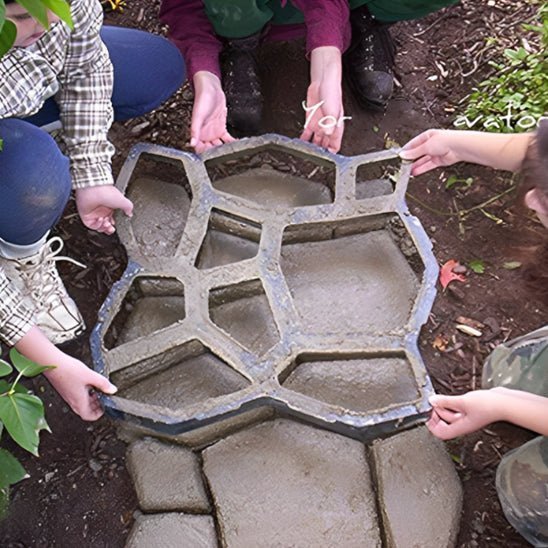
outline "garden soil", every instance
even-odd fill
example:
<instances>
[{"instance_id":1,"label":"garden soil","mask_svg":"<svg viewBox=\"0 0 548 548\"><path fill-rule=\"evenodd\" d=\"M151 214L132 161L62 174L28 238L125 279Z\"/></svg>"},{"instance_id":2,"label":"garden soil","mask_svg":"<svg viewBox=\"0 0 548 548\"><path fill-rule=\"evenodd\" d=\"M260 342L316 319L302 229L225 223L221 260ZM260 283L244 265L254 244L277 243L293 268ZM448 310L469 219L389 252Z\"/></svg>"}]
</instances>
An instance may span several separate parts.
<instances>
[{"instance_id":1,"label":"garden soil","mask_svg":"<svg viewBox=\"0 0 548 548\"><path fill-rule=\"evenodd\" d=\"M435 255L441 265L452 258L465 266L480 260L486 270L481 275L468 268L465 282L453 282L446 291L440 288L429 320L421 332L420 347L437 392L457 394L480 387L482 362L496 344L546 324L548 309L526 291L520 266L518 250L533 244L541 233L541 226L530 218L524 222L514 206L514 181L510 175L468 165L439 170L411 181L407 200L413 213L419 218L433 242ZM106 418L87 424L74 415L44 379L37 379L32 387L45 401L47 419L53 433L42 433L39 459L7 445L23 462L30 477L13 487L9 515L0 525L0 546L5 548L42 547L122 547L138 510L136 497L125 464L125 445L117 439L112 423ZM386 113L364 113L345 90L345 114L353 118L347 122L342 154L353 155L404 142L428 127L449 127L461 108L458 103L485 74L489 67L481 53L487 36L498 31L508 33L533 13L534 7L526 3L473 1L469 0L420 20L398 24L393 31L399 51L396 93ZM503 454L533 437L531 433L509 425L495 424L480 432L447 444L464 485L464 508L458 547L515 547L527 545L504 519L494 488L495 469ZM97 311L113 283L121 276L127 259L117 238L94 233L82 227L71 201L56 231L66 242L66 254L87 265L86 269L60 264L62 274L88 325L86 336L65 346L65 350L90 364L88 335L96 320ZM301 103L306 94L308 68L302 42L265 45L261 53L265 99L264 130L297 137L305 117ZM142 140L189 151L189 122L192 105L192 89L187 85L153 114L112 127L111 137L118 150L113 169L117 174L131 146ZM107 14L109 24L137 27L159 33L166 31L157 23L158 0L127 0L126 10ZM452 175L472 180L468 189L459 183L446 190L446 179ZM457 324L477 326L483 335L477 338L458 331Z\"/></svg>"}]
</instances>

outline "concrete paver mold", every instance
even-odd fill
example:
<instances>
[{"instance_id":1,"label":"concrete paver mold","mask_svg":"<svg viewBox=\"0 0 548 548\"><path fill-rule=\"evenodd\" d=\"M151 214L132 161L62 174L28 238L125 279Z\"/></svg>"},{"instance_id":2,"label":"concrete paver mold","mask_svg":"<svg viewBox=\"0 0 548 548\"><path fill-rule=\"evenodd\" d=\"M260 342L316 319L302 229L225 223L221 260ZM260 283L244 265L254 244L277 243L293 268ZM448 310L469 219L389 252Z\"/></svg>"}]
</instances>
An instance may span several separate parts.
<instances>
[{"instance_id":1,"label":"concrete paver mold","mask_svg":"<svg viewBox=\"0 0 548 548\"><path fill-rule=\"evenodd\" d=\"M331 154L306 143L275 135L240 140L198 156L152 145L139 145L131 151L116 185L137 203L134 218L118 217L118 232L131 260L121 280L114 286L102 308L91 339L95 370L109 376L121 388L116 396L102 398L108 413L152 433L174 437L211 425L223 425L238 416L263 407L366 442L422 421L430 408L427 399L433 390L417 347L418 334L432 307L438 270L428 238L417 219L410 215L404 200L411 166L400 163L394 150L349 157Z\"/></svg>"}]
</instances>

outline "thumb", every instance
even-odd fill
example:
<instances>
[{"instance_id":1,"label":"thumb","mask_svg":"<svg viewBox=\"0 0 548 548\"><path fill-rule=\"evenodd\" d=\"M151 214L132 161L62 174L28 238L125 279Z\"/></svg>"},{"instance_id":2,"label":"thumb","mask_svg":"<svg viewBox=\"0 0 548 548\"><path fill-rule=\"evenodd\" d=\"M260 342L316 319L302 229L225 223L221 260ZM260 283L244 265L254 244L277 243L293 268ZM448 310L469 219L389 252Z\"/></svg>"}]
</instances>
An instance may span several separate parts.
<instances>
[{"instance_id":1,"label":"thumb","mask_svg":"<svg viewBox=\"0 0 548 548\"><path fill-rule=\"evenodd\" d=\"M457 412L461 411L461 407L459 404L459 398L454 396L450 396L436 394L429 397L429 403L434 407L442 407Z\"/></svg>"},{"instance_id":2,"label":"thumb","mask_svg":"<svg viewBox=\"0 0 548 548\"><path fill-rule=\"evenodd\" d=\"M133 206L134 208L132 201L127 198L124 196L122 199L121 203L120 208L128 217L132 217L133 215Z\"/></svg>"},{"instance_id":3,"label":"thumb","mask_svg":"<svg viewBox=\"0 0 548 548\"><path fill-rule=\"evenodd\" d=\"M106 394L113 395L118 391L118 388L113 384L105 377L97 373L95 374L89 385Z\"/></svg>"}]
</instances>

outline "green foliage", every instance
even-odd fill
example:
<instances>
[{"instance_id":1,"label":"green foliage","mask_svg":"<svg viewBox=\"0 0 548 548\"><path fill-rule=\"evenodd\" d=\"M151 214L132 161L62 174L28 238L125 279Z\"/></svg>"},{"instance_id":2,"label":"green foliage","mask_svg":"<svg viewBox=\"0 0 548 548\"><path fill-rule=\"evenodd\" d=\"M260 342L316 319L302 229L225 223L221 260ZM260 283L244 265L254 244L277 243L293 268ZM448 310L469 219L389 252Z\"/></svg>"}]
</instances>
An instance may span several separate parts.
<instances>
[{"instance_id":1,"label":"green foliage","mask_svg":"<svg viewBox=\"0 0 548 548\"><path fill-rule=\"evenodd\" d=\"M499 132L516 132L531 131L541 117L548 113L548 4L544 3L539 9L538 18L540 25L523 25L524 29L534 34L530 42L531 48L520 47L516 49L505 49L501 61L489 63L497 71L477 86L467 99L464 118L468 123L463 124L462 120L456 121L454 125L471 127L472 123L475 129Z\"/></svg>"},{"instance_id":2,"label":"green foliage","mask_svg":"<svg viewBox=\"0 0 548 548\"><path fill-rule=\"evenodd\" d=\"M469 177L465 179L463 178L459 178L454 175L452 175L447 178L445 185L445 189L449 189L455 185L458 184L462 186L466 189L469 189L470 187L473 183L473 178Z\"/></svg>"},{"instance_id":3,"label":"green foliage","mask_svg":"<svg viewBox=\"0 0 548 548\"><path fill-rule=\"evenodd\" d=\"M485 265L483 261L479 259L473 259L475 260L471 260L468 264L471 270L477 274L484 274L485 270Z\"/></svg>"},{"instance_id":4,"label":"green foliage","mask_svg":"<svg viewBox=\"0 0 548 548\"><path fill-rule=\"evenodd\" d=\"M14 348L9 352L12 364L0 359L0 415L0 439L5 430L17 444L34 455L38 457L39 434L41 430L51 431L45 420L43 403L38 397L32 394L19 382L22 377L34 377L54 366L40 366L21 355ZM8 503L10 486L27 477L25 470L16 458L6 450L0 448L0 518L4 515ZM17 372L15 379L9 381L5 378L13 373L14 367Z\"/></svg>"},{"instance_id":5,"label":"green foliage","mask_svg":"<svg viewBox=\"0 0 548 548\"><path fill-rule=\"evenodd\" d=\"M55 14L71 28L73 27L70 11L70 6L66 0L16 0L16 2L28 11L44 28L49 29L49 24L47 16L47 10L51 11ZM6 19L5 14L6 10L4 0L0 0L0 57L6 53L12 46L16 37L16 27L12 22Z\"/></svg>"}]
</instances>

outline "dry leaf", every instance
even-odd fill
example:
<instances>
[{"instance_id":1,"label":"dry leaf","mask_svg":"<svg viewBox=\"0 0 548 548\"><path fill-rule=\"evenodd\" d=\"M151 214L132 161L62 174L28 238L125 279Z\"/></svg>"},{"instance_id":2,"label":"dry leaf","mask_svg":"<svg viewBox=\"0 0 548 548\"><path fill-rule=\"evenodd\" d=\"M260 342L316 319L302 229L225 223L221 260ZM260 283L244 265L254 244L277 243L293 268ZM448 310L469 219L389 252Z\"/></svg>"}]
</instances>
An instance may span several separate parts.
<instances>
[{"instance_id":1,"label":"dry leaf","mask_svg":"<svg viewBox=\"0 0 548 548\"><path fill-rule=\"evenodd\" d=\"M456 328L463 333L469 335L469 336L480 337L482 336L482 332L479 330L464 324L458 324L457 323Z\"/></svg>"},{"instance_id":2,"label":"dry leaf","mask_svg":"<svg viewBox=\"0 0 548 548\"><path fill-rule=\"evenodd\" d=\"M451 259L444 264L441 269L439 279L444 290L450 282L454 280L462 282L466 282L466 277L461 274L457 274L453 272L453 268L461 265L456 260Z\"/></svg>"}]
</instances>

